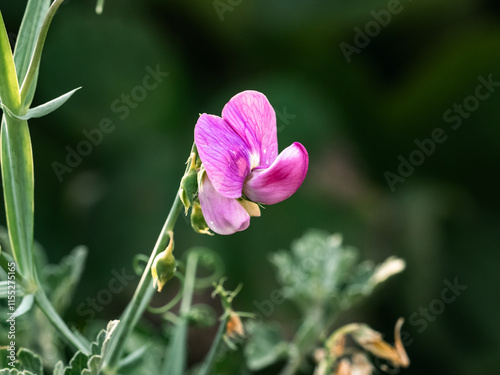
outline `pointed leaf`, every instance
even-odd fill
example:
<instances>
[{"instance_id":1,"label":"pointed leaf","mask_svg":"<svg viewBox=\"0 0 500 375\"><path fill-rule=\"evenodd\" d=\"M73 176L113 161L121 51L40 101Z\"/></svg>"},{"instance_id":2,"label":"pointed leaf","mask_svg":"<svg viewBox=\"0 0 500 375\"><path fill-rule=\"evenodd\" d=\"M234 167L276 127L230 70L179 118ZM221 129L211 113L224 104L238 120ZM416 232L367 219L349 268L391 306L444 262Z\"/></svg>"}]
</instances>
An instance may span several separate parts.
<instances>
[{"instance_id":1,"label":"pointed leaf","mask_svg":"<svg viewBox=\"0 0 500 375\"><path fill-rule=\"evenodd\" d=\"M30 310L33 305L34 300L34 296L33 294L29 294L24 296L21 303L13 314L12 317L16 318L24 314Z\"/></svg>"},{"instance_id":2,"label":"pointed leaf","mask_svg":"<svg viewBox=\"0 0 500 375\"><path fill-rule=\"evenodd\" d=\"M50 7L45 17L36 42L26 75L21 85L20 94L21 102L26 109L31 103L32 95L36 85L39 67L43 48L49 27L54 16L57 10L64 0L55 0ZM5 103L12 109L9 103Z\"/></svg>"},{"instance_id":3,"label":"pointed leaf","mask_svg":"<svg viewBox=\"0 0 500 375\"><path fill-rule=\"evenodd\" d=\"M18 110L20 106L19 86L18 85L13 57L7 32L4 23L1 12L0 13L0 100L9 107L14 110Z\"/></svg>"},{"instance_id":4,"label":"pointed leaf","mask_svg":"<svg viewBox=\"0 0 500 375\"><path fill-rule=\"evenodd\" d=\"M14 60L17 72L18 82L22 83L26 76L38 39L42 27L50 6L51 0L29 0L26 8L19 32L14 52ZM38 78L39 68L39 64L37 65L33 79L33 82L27 92L26 97L23 101L28 107L33 99Z\"/></svg>"},{"instance_id":5,"label":"pointed leaf","mask_svg":"<svg viewBox=\"0 0 500 375\"><path fill-rule=\"evenodd\" d=\"M140 347L131 353L121 360L120 361L117 367L121 369L129 366L133 366L142 359L144 355L150 347L150 345L145 345Z\"/></svg>"},{"instance_id":6,"label":"pointed leaf","mask_svg":"<svg viewBox=\"0 0 500 375\"><path fill-rule=\"evenodd\" d=\"M64 94L59 97L39 106L29 109L26 114L22 116L14 114L6 105L0 104L5 111L12 117L22 120L28 120L32 118L39 118L51 113L57 109L65 103L80 87Z\"/></svg>"},{"instance_id":7,"label":"pointed leaf","mask_svg":"<svg viewBox=\"0 0 500 375\"><path fill-rule=\"evenodd\" d=\"M50 5L50 0L29 0L25 10L22 22L17 37L14 53L14 58L17 74L18 82L23 82L26 75L33 52L35 48L36 42L44 20Z\"/></svg>"}]
</instances>

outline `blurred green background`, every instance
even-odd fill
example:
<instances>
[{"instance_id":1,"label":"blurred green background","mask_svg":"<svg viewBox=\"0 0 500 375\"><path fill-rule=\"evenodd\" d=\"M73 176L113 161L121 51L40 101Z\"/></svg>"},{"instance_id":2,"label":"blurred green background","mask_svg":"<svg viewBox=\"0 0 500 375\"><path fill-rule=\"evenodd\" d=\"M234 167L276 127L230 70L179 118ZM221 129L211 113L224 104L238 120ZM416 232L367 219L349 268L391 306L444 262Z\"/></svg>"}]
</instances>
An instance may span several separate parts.
<instances>
[{"instance_id":1,"label":"blurred green background","mask_svg":"<svg viewBox=\"0 0 500 375\"><path fill-rule=\"evenodd\" d=\"M194 245L205 245L219 252L225 261L228 287L245 284L236 304L238 310L256 311L255 301L265 300L277 285L267 254L286 247L309 227L343 233L345 243L359 247L365 259L380 261L393 254L407 260L407 270L380 288L372 298L342 318L342 322L364 321L392 340L394 322L401 316L406 317L407 348L412 364L402 374L454 374L493 373L498 366L500 322L497 318L500 227L498 188L500 84L478 90L483 99L474 99L482 79L500 82L500 4L492 0L350 1L243 0L221 1L178 0L106 1L103 15L94 14L95 1L70 0L62 4L47 38L35 104L40 104L79 86L84 86L61 109L42 119L30 120L35 162L35 238L46 248L51 262L56 262L78 244L86 244L90 251L83 280L66 318L85 330L84 318L77 307L104 288L117 270L132 274L132 257L138 253L150 254L178 186L193 139L193 129L199 113L219 114L231 96L248 88L263 91L277 111L280 150L297 140L305 145L310 155L309 173L302 187L291 199L265 209L261 218L254 218L248 230L228 237L195 235L181 217L176 228L176 254ZM65 163L69 147L75 150L85 137L82 131L96 129L104 118L111 120L115 127L71 172L63 173L61 183L53 170L53 162ZM385 172L397 173L401 155L406 161L417 147L415 140L429 139L437 127L448 137L420 160L412 173L390 188ZM11 37L15 41L26 1L0 0L1 10ZM96 315L103 320L116 318L129 300L138 281L137 277ZM290 335L298 317L292 305L279 305L269 319L279 321ZM151 91L139 90L149 67L169 74ZM467 286L453 302L439 304L446 280ZM210 337L192 336L191 361L198 361L208 348ZM340 46L359 48L346 58ZM135 95L127 105L124 95ZM358 37L359 30L373 36ZM388 9L398 9L387 18Z\"/></svg>"}]
</instances>

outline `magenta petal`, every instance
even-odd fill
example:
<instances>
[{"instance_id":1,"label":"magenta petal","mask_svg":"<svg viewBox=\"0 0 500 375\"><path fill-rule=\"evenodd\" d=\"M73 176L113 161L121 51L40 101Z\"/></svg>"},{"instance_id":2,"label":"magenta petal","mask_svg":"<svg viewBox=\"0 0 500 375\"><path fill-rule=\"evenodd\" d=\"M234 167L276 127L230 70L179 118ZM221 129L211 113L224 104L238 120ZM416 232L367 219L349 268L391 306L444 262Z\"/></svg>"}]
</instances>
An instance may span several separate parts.
<instances>
[{"instance_id":1,"label":"magenta petal","mask_svg":"<svg viewBox=\"0 0 500 375\"><path fill-rule=\"evenodd\" d=\"M250 172L250 157L248 148L246 144L222 118L212 115L202 114L196 123L194 138L199 154L209 178L212 182L214 187L219 193L228 198L240 198L244 181Z\"/></svg>"},{"instance_id":2,"label":"magenta petal","mask_svg":"<svg viewBox=\"0 0 500 375\"><path fill-rule=\"evenodd\" d=\"M221 195L216 191L209 178L205 175L203 179L202 185L199 191L199 198L201 207L205 220L212 231L222 235L227 235L244 230L250 225L250 217L248 213L236 199L228 198Z\"/></svg>"},{"instance_id":3,"label":"magenta petal","mask_svg":"<svg viewBox=\"0 0 500 375\"><path fill-rule=\"evenodd\" d=\"M277 158L270 167L254 169L244 184L243 193L252 201L264 204L274 204L282 201L288 198L295 193L302 183L306 175L308 167L308 155L306 149L300 143L296 142L281 152Z\"/></svg>"},{"instance_id":4,"label":"magenta petal","mask_svg":"<svg viewBox=\"0 0 500 375\"><path fill-rule=\"evenodd\" d=\"M276 118L275 112L265 95L256 91L244 91L231 98L222 111L222 116L242 139L247 142L251 156L251 168L262 166L267 167L274 161L278 154Z\"/></svg>"}]
</instances>

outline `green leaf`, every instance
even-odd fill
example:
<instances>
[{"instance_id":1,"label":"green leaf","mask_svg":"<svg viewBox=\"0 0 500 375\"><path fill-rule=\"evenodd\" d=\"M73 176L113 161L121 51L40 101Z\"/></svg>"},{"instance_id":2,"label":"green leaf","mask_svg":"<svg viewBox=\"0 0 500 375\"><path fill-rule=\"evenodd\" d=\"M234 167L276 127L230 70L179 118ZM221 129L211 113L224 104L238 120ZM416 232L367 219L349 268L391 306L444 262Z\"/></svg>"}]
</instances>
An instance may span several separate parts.
<instances>
[{"instance_id":1,"label":"green leaf","mask_svg":"<svg viewBox=\"0 0 500 375\"><path fill-rule=\"evenodd\" d=\"M54 368L53 375L64 375L64 365L62 361L58 361L55 366Z\"/></svg>"},{"instance_id":2,"label":"green leaf","mask_svg":"<svg viewBox=\"0 0 500 375\"><path fill-rule=\"evenodd\" d=\"M29 64L44 20L50 5L50 0L29 0L27 4L19 31L14 51L14 58L17 74L18 82L22 82L24 79L28 70Z\"/></svg>"},{"instance_id":3,"label":"green leaf","mask_svg":"<svg viewBox=\"0 0 500 375\"><path fill-rule=\"evenodd\" d=\"M59 97L39 106L29 109L26 114L22 116L14 114L6 105L0 104L2 107L10 116L20 120L28 120L32 118L39 118L49 114L57 109L65 103L80 87L64 94Z\"/></svg>"},{"instance_id":4,"label":"green leaf","mask_svg":"<svg viewBox=\"0 0 500 375\"><path fill-rule=\"evenodd\" d=\"M1 370L0 371L0 375L23 375L23 373L21 373L16 369L3 369Z\"/></svg>"},{"instance_id":5,"label":"green leaf","mask_svg":"<svg viewBox=\"0 0 500 375\"><path fill-rule=\"evenodd\" d=\"M10 359L6 356L10 355L8 350L9 346L4 346L0 347L0 368L8 368L9 366ZM11 344L9 343L8 343L9 345Z\"/></svg>"},{"instance_id":6,"label":"green leaf","mask_svg":"<svg viewBox=\"0 0 500 375\"><path fill-rule=\"evenodd\" d=\"M43 367L42 362L39 356L30 350L25 348L20 348L16 355L16 359L14 364L15 368L11 368L12 360L6 357L11 354L7 351L8 347L2 347L0 350L0 366L4 369L0 370L0 375L9 375L13 374L26 375L43 375Z\"/></svg>"},{"instance_id":7,"label":"green leaf","mask_svg":"<svg viewBox=\"0 0 500 375\"><path fill-rule=\"evenodd\" d=\"M317 230L309 230L301 238L294 241L291 246L291 252L279 251L271 256L271 261L278 269L278 281L283 285L285 296L300 305L306 307L331 298L338 298L357 260L358 254L355 249L343 246L340 235L331 235L325 232ZM312 289L316 293L310 293Z\"/></svg>"},{"instance_id":8,"label":"green leaf","mask_svg":"<svg viewBox=\"0 0 500 375\"><path fill-rule=\"evenodd\" d=\"M50 0L29 0L25 10L23 18L17 38L17 40L14 51L14 61L17 73L17 80L22 83L24 81L38 38L44 20L50 5ZM35 90L38 73L37 69L34 79L35 84L32 85L28 95L29 99L25 101L31 103Z\"/></svg>"},{"instance_id":9,"label":"green leaf","mask_svg":"<svg viewBox=\"0 0 500 375\"><path fill-rule=\"evenodd\" d=\"M65 375L81 375L81 372L86 368L88 360L88 356L79 351L71 358L69 365L69 367L66 367L64 374Z\"/></svg>"},{"instance_id":10,"label":"green leaf","mask_svg":"<svg viewBox=\"0 0 500 375\"><path fill-rule=\"evenodd\" d=\"M25 77L21 85L20 94L21 101L24 108L28 108L31 103L32 94L36 85L40 61L45 40L52 20L57 10L64 0L55 0L50 7L45 17L38 36ZM8 107L12 109L9 103L5 103Z\"/></svg>"},{"instance_id":11,"label":"green leaf","mask_svg":"<svg viewBox=\"0 0 500 375\"><path fill-rule=\"evenodd\" d=\"M90 358L87 364L87 369L86 369L82 371L82 375L99 375L100 371L100 366L102 362L102 357L99 355L95 355Z\"/></svg>"},{"instance_id":12,"label":"green leaf","mask_svg":"<svg viewBox=\"0 0 500 375\"><path fill-rule=\"evenodd\" d=\"M271 261L277 268L278 281L283 285L283 294L306 311L312 306L324 306L326 310L330 314L350 308L354 302L371 294L376 285L382 282L391 276L400 272L404 269L404 261L398 258L391 257L379 266L375 267L372 262L359 262L359 252L354 248L343 245L341 236L337 234L332 235L319 230L309 230L300 238L294 241L291 246L291 252L281 251L272 254Z\"/></svg>"},{"instance_id":13,"label":"green leaf","mask_svg":"<svg viewBox=\"0 0 500 375\"><path fill-rule=\"evenodd\" d=\"M45 281L43 285L48 294L55 309L61 314L69 306L76 288L83 272L88 251L85 246L79 246L73 250L70 254L62 259L58 265L47 265L42 271L43 280Z\"/></svg>"},{"instance_id":14,"label":"green leaf","mask_svg":"<svg viewBox=\"0 0 500 375\"><path fill-rule=\"evenodd\" d=\"M24 372L28 371L36 375L43 375L43 368L42 361L39 356L30 350L25 348L21 348L18 352L17 355L18 369Z\"/></svg>"},{"instance_id":15,"label":"green leaf","mask_svg":"<svg viewBox=\"0 0 500 375\"><path fill-rule=\"evenodd\" d=\"M283 339L281 331L278 325L274 324L260 324L255 327L248 342L245 347L244 352L247 365L251 370L256 371L260 370L278 361L287 357L288 349L288 343Z\"/></svg>"},{"instance_id":16,"label":"green leaf","mask_svg":"<svg viewBox=\"0 0 500 375\"><path fill-rule=\"evenodd\" d=\"M72 331L62 319L50 302L42 287L38 289L35 294L35 300L38 306L45 316L59 332L59 336L65 338L70 345L88 355L90 345L85 338L78 334Z\"/></svg>"},{"instance_id":17,"label":"green leaf","mask_svg":"<svg viewBox=\"0 0 500 375\"><path fill-rule=\"evenodd\" d=\"M16 310L12 316L17 318L18 317L24 314L30 310L33 305L34 300L34 296L33 294L29 294L24 296L21 303Z\"/></svg>"},{"instance_id":18,"label":"green leaf","mask_svg":"<svg viewBox=\"0 0 500 375\"><path fill-rule=\"evenodd\" d=\"M2 119L1 138L1 166L6 214L11 247L19 272L25 280L32 283L35 277L33 267L33 239L34 191L33 160L31 142L27 122L23 120L13 119L4 115Z\"/></svg>"},{"instance_id":19,"label":"green leaf","mask_svg":"<svg viewBox=\"0 0 500 375\"><path fill-rule=\"evenodd\" d=\"M69 366L65 368L64 375L99 375L102 367L102 360L107 351L110 340L115 331L119 321L115 320L109 322L105 330L101 330L98 335L96 340L91 345L91 354L88 356L78 351L70 362Z\"/></svg>"},{"instance_id":20,"label":"green leaf","mask_svg":"<svg viewBox=\"0 0 500 375\"><path fill-rule=\"evenodd\" d=\"M119 361L118 368L122 369L125 367L131 367L135 365L140 361L142 360L144 355L150 347L150 345L143 345Z\"/></svg>"},{"instance_id":21,"label":"green leaf","mask_svg":"<svg viewBox=\"0 0 500 375\"><path fill-rule=\"evenodd\" d=\"M16 70L9 40L1 12L0 13L0 100L6 105L14 111L18 111L20 106L20 101L19 88L16 74Z\"/></svg>"}]
</instances>

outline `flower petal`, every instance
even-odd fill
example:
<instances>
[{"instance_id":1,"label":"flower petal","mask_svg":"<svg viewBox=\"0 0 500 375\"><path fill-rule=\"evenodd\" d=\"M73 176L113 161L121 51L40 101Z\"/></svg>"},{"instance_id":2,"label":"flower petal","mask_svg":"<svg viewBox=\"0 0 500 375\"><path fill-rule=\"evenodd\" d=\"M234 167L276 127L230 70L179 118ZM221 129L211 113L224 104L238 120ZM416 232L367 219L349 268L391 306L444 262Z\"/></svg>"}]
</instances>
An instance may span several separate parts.
<instances>
[{"instance_id":1,"label":"flower petal","mask_svg":"<svg viewBox=\"0 0 500 375\"><path fill-rule=\"evenodd\" d=\"M237 198L241 197L243 184L245 179L250 172L250 157L247 145L228 123L221 118L213 115L202 114L199 118L195 127L194 138L199 154L209 178L216 190L226 198Z\"/></svg>"},{"instance_id":2,"label":"flower petal","mask_svg":"<svg viewBox=\"0 0 500 375\"><path fill-rule=\"evenodd\" d=\"M215 233L226 235L232 234L238 231L246 230L250 223L250 217L248 213L236 199L226 198L218 193L212 184L209 178L206 174L202 181L201 187L199 190L199 198L202 211L207 224Z\"/></svg>"},{"instance_id":3,"label":"flower petal","mask_svg":"<svg viewBox=\"0 0 500 375\"><path fill-rule=\"evenodd\" d=\"M288 198L298 190L306 175L308 167L308 155L304 146L296 142L281 152L277 158L269 168L259 168L254 170L245 182L243 189L243 193L252 201L264 204L274 204L282 201Z\"/></svg>"},{"instance_id":4,"label":"flower petal","mask_svg":"<svg viewBox=\"0 0 500 375\"><path fill-rule=\"evenodd\" d=\"M260 166L267 167L275 160L278 154L276 119L275 111L264 94L259 92L248 90L235 95L225 106L222 112L222 118L228 122L238 135L248 143L251 160L251 169Z\"/></svg>"}]
</instances>

